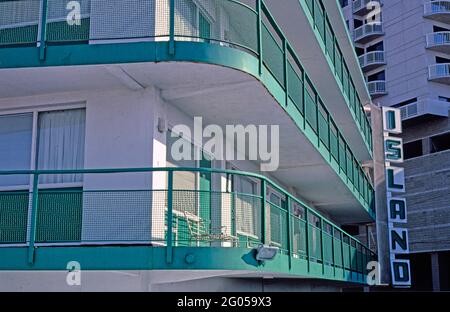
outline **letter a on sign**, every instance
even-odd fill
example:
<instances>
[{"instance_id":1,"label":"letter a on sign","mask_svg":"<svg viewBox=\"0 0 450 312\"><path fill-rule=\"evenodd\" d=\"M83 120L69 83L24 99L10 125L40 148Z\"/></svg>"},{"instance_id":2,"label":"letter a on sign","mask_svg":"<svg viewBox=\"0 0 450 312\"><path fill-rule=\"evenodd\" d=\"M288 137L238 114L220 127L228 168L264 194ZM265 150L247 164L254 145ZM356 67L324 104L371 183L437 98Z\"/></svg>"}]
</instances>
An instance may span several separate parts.
<instances>
[{"instance_id":1,"label":"letter a on sign","mask_svg":"<svg viewBox=\"0 0 450 312\"><path fill-rule=\"evenodd\" d=\"M388 214L389 222L392 223L407 223L407 210L406 201L404 198L400 198L388 197L387 203L388 209Z\"/></svg>"}]
</instances>

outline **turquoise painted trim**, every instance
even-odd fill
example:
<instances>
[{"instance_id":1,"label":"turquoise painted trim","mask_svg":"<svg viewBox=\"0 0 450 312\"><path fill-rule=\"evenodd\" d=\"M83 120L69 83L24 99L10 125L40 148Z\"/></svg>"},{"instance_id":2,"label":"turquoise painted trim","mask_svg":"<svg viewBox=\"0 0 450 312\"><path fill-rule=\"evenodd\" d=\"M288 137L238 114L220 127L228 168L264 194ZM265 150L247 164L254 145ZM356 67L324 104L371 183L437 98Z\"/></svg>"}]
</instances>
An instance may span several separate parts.
<instances>
[{"instance_id":1,"label":"turquoise painted trim","mask_svg":"<svg viewBox=\"0 0 450 312\"><path fill-rule=\"evenodd\" d=\"M40 28L40 36L39 41L40 45L39 49L40 49L39 54L40 60L44 60L45 58L46 45L47 33L47 22L48 4L48 0L43 0L41 5L42 5L41 11Z\"/></svg>"},{"instance_id":2,"label":"turquoise painted trim","mask_svg":"<svg viewBox=\"0 0 450 312\"><path fill-rule=\"evenodd\" d=\"M173 204L173 171L169 171L168 174L168 179L167 202L167 246L166 263L171 264L173 260Z\"/></svg>"},{"instance_id":3,"label":"turquoise painted trim","mask_svg":"<svg viewBox=\"0 0 450 312\"><path fill-rule=\"evenodd\" d=\"M38 48L12 48L0 49L0 68L18 68L64 66L108 64L155 62L167 62L172 61L202 63L224 66L245 72L260 80L281 106L329 164L332 164L327 150L319 148L319 138L299 114L296 106L290 102L286 103L286 92L264 65L261 77L259 73L259 59L252 55L236 49L207 43L181 42L175 41L175 55L170 55L169 42L147 42L112 44L90 45L83 44L77 45L47 46L46 60L38 60ZM374 214L371 210L368 203L361 199L352 186L348 188L360 202L367 212L374 218ZM347 179L341 176L344 183L348 185ZM335 172L340 175L339 171Z\"/></svg>"},{"instance_id":4,"label":"turquoise painted trim","mask_svg":"<svg viewBox=\"0 0 450 312\"><path fill-rule=\"evenodd\" d=\"M27 247L0 248L0 271L67 271L67 263L74 261L79 262L82 270L89 271L95 270L99 271L116 270L215 270L250 271L275 274L288 274L293 277L326 279L332 281L365 284L364 275L356 272L347 274L340 274L340 269L334 270L332 266L326 264L324 270L321 263L309 262L312 269L308 270L308 261L279 253L274 260L259 264L254 257L254 250L246 248L220 248L198 247L173 247L173 263L166 263L167 247L135 246L78 246L76 247L41 247L36 249L36 260L32 266L27 261ZM188 255L190 261L185 261ZM292 265L288 266L290 260Z\"/></svg>"},{"instance_id":5,"label":"turquoise painted trim","mask_svg":"<svg viewBox=\"0 0 450 312\"><path fill-rule=\"evenodd\" d=\"M353 117L354 121L357 126L362 137L369 154L373 157L373 153L372 149L369 144L365 138L363 129L357 120L357 118L354 112L351 108L350 101L348 97L344 91L343 86L336 72L335 67L332 60L326 50L324 42L318 30L315 25L315 21L314 17L311 13L306 2L308 0L300 0L299 2L302 9L309 23L319 45L332 73L345 101L352 117ZM364 77L361 69L361 78L358 79L364 79ZM365 90L369 98L367 86ZM326 21L326 12L325 10L324 20ZM357 59L355 51L353 56ZM348 30L346 33L348 37L349 35ZM363 116L368 120L366 115ZM342 12L341 13L342 20L343 19Z\"/></svg>"},{"instance_id":6,"label":"turquoise painted trim","mask_svg":"<svg viewBox=\"0 0 450 312\"><path fill-rule=\"evenodd\" d=\"M35 244L36 235L37 231L37 220L38 198L38 193L39 175L34 175L33 178L33 192L31 213L30 228L30 235L28 251L28 262L29 264L33 264L34 260Z\"/></svg>"}]
</instances>

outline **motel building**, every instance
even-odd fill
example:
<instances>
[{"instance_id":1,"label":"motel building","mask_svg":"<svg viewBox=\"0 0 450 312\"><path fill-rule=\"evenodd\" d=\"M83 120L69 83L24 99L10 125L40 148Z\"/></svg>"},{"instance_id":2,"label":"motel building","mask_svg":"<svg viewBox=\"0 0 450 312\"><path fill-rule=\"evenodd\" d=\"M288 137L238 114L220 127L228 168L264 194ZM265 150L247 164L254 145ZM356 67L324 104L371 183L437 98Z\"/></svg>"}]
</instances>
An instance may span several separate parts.
<instances>
[{"instance_id":1,"label":"motel building","mask_svg":"<svg viewBox=\"0 0 450 312\"><path fill-rule=\"evenodd\" d=\"M385 174L382 110L373 105L338 2L322 0L249 0L0 0L0 290L93 291L332 291L368 287L368 274L375 272L381 283L392 284L390 271L392 256L389 242L386 183L396 186L401 173ZM207 150L204 129L222 129L223 147L233 141L225 130L231 125L257 128L259 147L278 155L276 167L266 171L270 159L249 154L256 137L244 141L244 149L232 150L233 157L223 149ZM189 157L180 159L172 152L179 145ZM405 266L394 278L409 279ZM396 130L395 119L387 111L392 128ZM367 264L377 260L374 272ZM269 140L264 142L264 128Z\"/></svg>"}]
</instances>

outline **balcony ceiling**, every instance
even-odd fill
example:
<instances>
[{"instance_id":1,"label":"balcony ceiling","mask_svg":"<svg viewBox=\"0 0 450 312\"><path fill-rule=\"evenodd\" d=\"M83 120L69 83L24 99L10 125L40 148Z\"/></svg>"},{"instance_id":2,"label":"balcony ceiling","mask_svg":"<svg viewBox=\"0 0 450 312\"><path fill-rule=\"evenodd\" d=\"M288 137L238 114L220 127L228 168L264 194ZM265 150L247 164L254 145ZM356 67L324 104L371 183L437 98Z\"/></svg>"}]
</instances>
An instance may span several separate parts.
<instances>
[{"instance_id":1,"label":"balcony ceiling","mask_svg":"<svg viewBox=\"0 0 450 312\"><path fill-rule=\"evenodd\" d=\"M280 169L272 176L284 185L295 187L304 199L319 207L337 221L356 222L371 221L370 217L348 188L294 123L259 81L249 75L239 71L219 66L205 64L164 62L165 63L142 63L111 65L103 65L18 69L2 69L0 77L0 111L2 102L14 101L13 97L32 96L43 94L80 91L105 90L116 88L124 88L138 91L153 85L161 90L163 98L191 116L203 116L204 124L211 123L222 125L233 124L280 125Z\"/></svg>"}]
</instances>

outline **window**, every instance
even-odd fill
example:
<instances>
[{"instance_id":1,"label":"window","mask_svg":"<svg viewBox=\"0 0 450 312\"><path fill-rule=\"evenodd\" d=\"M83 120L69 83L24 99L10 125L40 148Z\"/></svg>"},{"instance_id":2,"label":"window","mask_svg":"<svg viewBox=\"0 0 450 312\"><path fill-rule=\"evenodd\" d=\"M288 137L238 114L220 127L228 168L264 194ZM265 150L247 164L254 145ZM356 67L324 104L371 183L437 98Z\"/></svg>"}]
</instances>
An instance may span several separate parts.
<instances>
[{"instance_id":1,"label":"window","mask_svg":"<svg viewBox=\"0 0 450 312\"><path fill-rule=\"evenodd\" d=\"M32 131L33 117L31 113L25 114L0 116L0 158L1 170L25 170L30 169L31 161ZM29 182L29 176L0 176L0 186L10 186L27 185Z\"/></svg>"},{"instance_id":2,"label":"window","mask_svg":"<svg viewBox=\"0 0 450 312\"><path fill-rule=\"evenodd\" d=\"M64 110L39 113L38 118L38 129L37 140L38 144L37 159L37 169L46 170L79 169L84 167L84 151L85 129L85 109L78 109L76 110ZM82 182L82 175L70 174L63 174L61 175L44 175L40 177L40 183L46 184Z\"/></svg>"},{"instance_id":3,"label":"window","mask_svg":"<svg viewBox=\"0 0 450 312\"><path fill-rule=\"evenodd\" d=\"M167 133L167 147L166 154L167 167L178 167L195 168L197 167L194 156L195 151L195 147L187 140L181 137L182 136L173 135L173 132L169 130ZM195 190L197 187L197 181L196 174L192 172L174 172L173 185L173 190ZM181 150L189 146L190 148L190 160L176 160L173 158L172 147L176 148L180 147L180 152L186 152ZM179 145L174 147L175 142L179 142Z\"/></svg>"},{"instance_id":4,"label":"window","mask_svg":"<svg viewBox=\"0 0 450 312\"><path fill-rule=\"evenodd\" d=\"M0 116L0 160L2 170L21 170L33 168L32 164L36 164L36 168L42 170L61 170L82 169L84 165L85 121L85 109L73 109L69 110L60 110ZM55 184L78 183L82 181L82 176L75 174L60 174L56 175L40 175L40 184ZM30 182L29 176L1 176L0 181L0 187L12 187L27 188ZM31 151L35 140L36 152ZM33 134L33 128L38 130Z\"/></svg>"},{"instance_id":5,"label":"window","mask_svg":"<svg viewBox=\"0 0 450 312\"><path fill-rule=\"evenodd\" d=\"M267 197L270 203L270 234L271 242L275 245L279 247L285 247L286 229L287 224L286 221L287 221L285 212L282 209L286 208L286 201L284 197L280 194L272 189L269 188L267 191Z\"/></svg>"},{"instance_id":6,"label":"window","mask_svg":"<svg viewBox=\"0 0 450 312\"><path fill-rule=\"evenodd\" d=\"M442 57L440 57L436 56L436 63L439 64L445 64L450 63L450 59Z\"/></svg>"},{"instance_id":7,"label":"window","mask_svg":"<svg viewBox=\"0 0 450 312\"><path fill-rule=\"evenodd\" d=\"M291 213L297 218L300 219L305 220L305 208L298 203L294 201L292 203L292 209Z\"/></svg>"},{"instance_id":8,"label":"window","mask_svg":"<svg viewBox=\"0 0 450 312\"><path fill-rule=\"evenodd\" d=\"M257 182L247 177L235 175L233 181L233 192L235 192L235 203L236 225L236 230L242 234L257 237L259 232L258 226L259 222L260 198L257 197L258 191L258 187Z\"/></svg>"},{"instance_id":9,"label":"window","mask_svg":"<svg viewBox=\"0 0 450 312\"><path fill-rule=\"evenodd\" d=\"M343 225L342 228L342 230L353 236L356 236L360 234L359 227L360 226L350 225Z\"/></svg>"},{"instance_id":10,"label":"window","mask_svg":"<svg viewBox=\"0 0 450 312\"><path fill-rule=\"evenodd\" d=\"M384 45L383 41L380 42L370 46L366 49L368 54L368 52L380 51L384 51Z\"/></svg>"},{"instance_id":11,"label":"window","mask_svg":"<svg viewBox=\"0 0 450 312\"><path fill-rule=\"evenodd\" d=\"M349 5L347 4L349 3L348 0L340 0L340 4L342 8L343 8Z\"/></svg>"},{"instance_id":12,"label":"window","mask_svg":"<svg viewBox=\"0 0 450 312\"><path fill-rule=\"evenodd\" d=\"M393 107L398 108L405 106L409 104L415 103L417 102L417 98L413 98L408 100L407 100L397 104L393 105Z\"/></svg>"},{"instance_id":13,"label":"window","mask_svg":"<svg viewBox=\"0 0 450 312\"><path fill-rule=\"evenodd\" d=\"M422 140L418 140L413 142L405 143L403 149L404 147L404 160L422 156L423 154L423 149Z\"/></svg>"},{"instance_id":14,"label":"window","mask_svg":"<svg viewBox=\"0 0 450 312\"><path fill-rule=\"evenodd\" d=\"M368 76L368 79L367 77L368 82L380 81L384 81L385 79L385 72L384 70L382 71L372 75Z\"/></svg>"},{"instance_id":15,"label":"window","mask_svg":"<svg viewBox=\"0 0 450 312\"><path fill-rule=\"evenodd\" d=\"M450 132L444 134L435 136L430 139L431 144L431 148L430 153L436 153L448 150L450 149Z\"/></svg>"},{"instance_id":16,"label":"window","mask_svg":"<svg viewBox=\"0 0 450 312\"><path fill-rule=\"evenodd\" d=\"M450 31L450 29L448 29L434 25L433 26L433 32L445 32Z\"/></svg>"}]
</instances>

